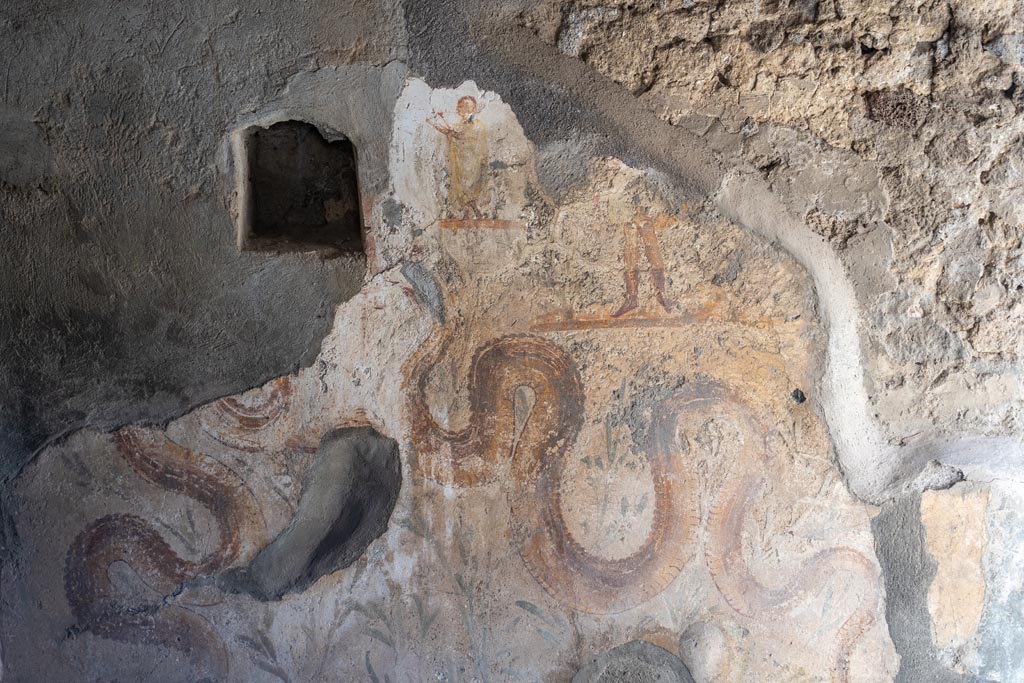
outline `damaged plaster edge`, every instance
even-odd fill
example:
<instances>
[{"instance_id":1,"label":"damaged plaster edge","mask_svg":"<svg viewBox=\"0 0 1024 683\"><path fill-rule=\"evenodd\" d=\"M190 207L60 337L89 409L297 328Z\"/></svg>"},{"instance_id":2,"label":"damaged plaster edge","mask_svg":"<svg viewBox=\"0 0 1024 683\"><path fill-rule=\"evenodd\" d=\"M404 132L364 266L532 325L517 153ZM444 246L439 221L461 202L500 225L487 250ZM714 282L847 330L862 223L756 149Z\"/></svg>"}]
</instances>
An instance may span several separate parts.
<instances>
[{"instance_id":1,"label":"damaged plaster edge","mask_svg":"<svg viewBox=\"0 0 1024 683\"><path fill-rule=\"evenodd\" d=\"M283 121L298 120L314 125L328 142L347 138L356 146L359 163L359 180L361 191L376 194L386 190L388 178L389 151L392 140L395 108L410 75L408 66L400 60L391 60L382 64L356 63L321 67L316 69L299 71L289 77L282 91L263 106L236 120L230 128L237 131L246 127L267 127Z\"/></svg>"},{"instance_id":2,"label":"damaged plaster edge","mask_svg":"<svg viewBox=\"0 0 1024 683\"><path fill-rule=\"evenodd\" d=\"M233 195L229 200L237 225L250 225L249 206L239 200L245 193L249 169L248 140L255 129L267 129L281 122L296 121L313 125L326 141L350 140L356 149L359 193L364 204L386 190L389 176L388 168L395 107L409 77L409 70L403 61L392 60L382 64L354 63L299 71L290 76L280 93L256 109L239 114L227 127L219 151L218 165L221 175L227 179ZM242 230L238 230L237 246L243 250L245 237ZM364 95L358 98L344 96L351 93Z\"/></svg>"},{"instance_id":3,"label":"damaged plaster edge","mask_svg":"<svg viewBox=\"0 0 1024 683\"><path fill-rule=\"evenodd\" d=\"M229 204L234 208L236 231L236 247L239 252L244 251L246 243L250 236L252 221L252 202L242 201L242 197L250 196L252 192L251 181L249 146L251 142L252 132L252 127L243 127L230 132L228 140L234 167L234 193Z\"/></svg>"},{"instance_id":4,"label":"damaged plaster edge","mask_svg":"<svg viewBox=\"0 0 1024 683\"><path fill-rule=\"evenodd\" d=\"M665 121L624 88L581 60L565 55L554 46L544 42L532 31L517 21L515 12L506 10L470 17L471 33L479 39L475 41L492 62L512 67L506 75L515 79L543 82L551 92L563 96L550 98L540 116L528 116L529 105L511 84L496 83L493 73L486 75L469 72L463 76L498 94L511 106L532 144L539 149L549 142L566 143L587 133L594 133L592 154L616 157L635 168L648 167L666 170L684 194L702 198L711 195L722 181L725 171L721 159L694 133ZM538 124L549 125L562 134L553 139L537 135ZM553 124L551 108L560 108L562 121Z\"/></svg>"},{"instance_id":5,"label":"damaged plaster edge","mask_svg":"<svg viewBox=\"0 0 1024 683\"><path fill-rule=\"evenodd\" d=\"M128 426L134 426L165 431L175 422L204 407L226 398L234 397L264 386L283 376L294 376L303 369L310 367L315 361L318 354L310 354L309 346L282 372L272 373L249 385L237 390L226 388L216 392L211 396L185 402L177 409L155 418L124 418L113 420L97 420L87 418L49 436L25 458L23 462L5 477L0 476L0 496L7 494L6 488L14 483L37 462L40 457L49 450L59 447L80 433L89 431L99 434L112 434ZM321 341L331 333L329 326Z\"/></svg>"},{"instance_id":6,"label":"damaged plaster edge","mask_svg":"<svg viewBox=\"0 0 1024 683\"><path fill-rule=\"evenodd\" d=\"M0 479L0 495L5 493L5 487L10 486L35 464L39 457L52 448L56 448L83 432L91 432L98 435L109 435L129 426L157 430L165 432L180 420L187 418L193 413L224 399L238 397L248 392L260 389L283 377L296 377L304 370L311 368L321 358L325 345L338 334L337 321L346 306L381 282L397 282L405 279L415 286L405 273L401 265L395 265L368 275L361 288L347 300L341 301L333 307L332 323L320 340L311 342L298 359L283 372L270 375L257 382L236 391L228 390L218 393L211 398L194 401L174 413L159 419L132 419L120 421L99 423L87 421L77 424L49 437L46 441L33 451L30 457L13 473L5 479ZM417 288L417 304L425 311L424 315L430 314L431 303L424 299ZM0 525L3 519L0 506Z\"/></svg>"},{"instance_id":7,"label":"damaged plaster edge","mask_svg":"<svg viewBox=\"0 0 1024 683\"><path fill-rule=\"evenodd\" d=\"M938 459L943 465L956 467L963 472L964 479L970 481L998 481L1024 483L1024 442L1007 436L969 436L936 438L905 446L907 462L915 463Z\"/></svg>"},{"instance_id":8,"label":"damaged plaster edge","mask_svg":"<svg viewBox=\"0 0 1024 683\"><path fill-rule=\"evenodd\" d=\"M257 381L239 388L223 386L209 395L185 400L175 409L166 411L157 417L120 417L116 419L107 419L88 417L69 426L59 432L50 435L41 443L12 471L0 477L0 496L6 487L14 483L47 451L60 446L80 432L91 431L102 434L110 434L128 426L138 426L166 431L171 424L206 406L227 398L233 397L264 386L283 376L293 376L314 364L319 356L324 343L332 333L333 321L325 327L323 334L310 340L304 349L285 367L281 370L263 375ZM322 307L320 311L335 318L341 306L364 289L371 281L364 278L363 284L347 299L340 301L332 307ZM324 260L319 254L311 252L293 252L280 255L284 257L307 260L311 263ZM343 256L337 258L356 258L349 256Z\"/></svg>"},{"instance_id":9,"label":"damaged plaster edge","mask_svg":"<svg viewBox=\"0 0 1024 683\"><path fill-rule=\"evenodd\" d=\"M918 681L933 683L961 683L970 679L945 668L937 662L931 636L931 618L927 603L927 594L936 572L936 563L927 550L925 529L921 517L921 493L911 493L895 499L881 507L871 524L876 556L878 560L886 591L885 611L889 634L900 656L900 667L894 680L900 683L914 683Z\"/></svg>"},{"instance_id":10,"label":"damaged plaster edge","mask_svg":"<svg viewBox=\"0 0 1024 683\"><path fill-rule=\"evenodd\" d=\"M859 499L878 504L926 484L921 475L928 467L952 470L950 486L963 479L978 480L994 478L1024 482L1024 442L1008 437L993 437L972 435L925 438L906 445L888 444L879 420L872 413L864 376L860 326L861 312L851 278L841 260L825 239L806 226L761 179L748 172L736 171L727 174L714 200L720 212L791 255L811 276L828 337L824 372L821 381L821 408L849 488Z\"/></svg>"},{"instance_id":11,"label":"damaged plaster edge","mask_svg":"<svg viewBox=\"0 0 1024 683\"><path fill-rule=\"evenodd\" d=\"M777 245L794 258L811 275L827 336L825 367L820 386L822 410L849 486L858 497L876 501L894 478L897 463L885 460L885 443L880 428L868 413L858 323L858 306L853 286L837 256L824 239L814 233L795 217L763 181L749 174L734 172L726 176L714 201L720 212L769 242Z\"/></svg>"},{"instance_id":12,"label":"damaged plaster edge","mask_svg":"<svg viewBox=\"0 0 1024 683\"><path fill-rule=\"evenodd\" d=\"M240 113L226 128L217 153L216 165L219 171L226 203L236 232L235 243L241 253L244 236L238 228L244 218L241 212L249 210L245 202L238 201L247 175L246 135L254 128L265 128L282 121L305 120L316 127L327 137L351 134L340 129L352 126L339 126L336 118L351 120L360 113L367 114L365 130L352 137L354 143L369 146L375 142L380 151L368 157L371 164L360 164L360 188L373 195L381 192L387 183L394 108L410 71L402 61L391 60L382 64L349 64L299 71L290 78L280 92L256 110ZM112 433L130 424L164 430L172 423L209 404L260 387L282 376L293 375L315 363L333 330L332 321L319 339L313 339L282 372L274 372L243 388L225 387L197 400L186 400L173 410L152 418L93 419L87 418L49 436L10 472L0 478L0 488L17 480L46 451L60 445L79 432L90 430L100 433ZM337 89L347 87L359 92L373 92L373 98L363 98L365 110L340 109L336 105ZM341 306L367 288L378 277L390 271L369 268L366 264L359 289L324 312L335 318ZM317 263L323 258L315 252L289 252L280 257Z\"/></svg>"}]
</instances>

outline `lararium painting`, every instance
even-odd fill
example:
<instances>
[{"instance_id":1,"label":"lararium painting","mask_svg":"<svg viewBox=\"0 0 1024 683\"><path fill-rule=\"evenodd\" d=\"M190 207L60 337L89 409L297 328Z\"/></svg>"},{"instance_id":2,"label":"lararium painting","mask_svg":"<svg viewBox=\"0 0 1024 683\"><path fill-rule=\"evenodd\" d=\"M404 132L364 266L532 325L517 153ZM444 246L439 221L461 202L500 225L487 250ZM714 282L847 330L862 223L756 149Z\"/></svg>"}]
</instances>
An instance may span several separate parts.
<instances>
[{"instance_id":1,"label":"lararium painting","mask_svg":"<svg viewBox=\"0 0 1024 683\"><path fill-rule=\"evenodd\" d=\"M0 683L80 682L661 683L1018 683L1024 680L1024 508L1020 347L1024 112L1020 3L876 3L852 13L834 3L363 2L178 6L174 3L14 3L0 9L0 225L9 226L0 379L11 384L0 426ZM949 99L967 65L985 75L986 88Z\"/></svg>"}]
</instances>

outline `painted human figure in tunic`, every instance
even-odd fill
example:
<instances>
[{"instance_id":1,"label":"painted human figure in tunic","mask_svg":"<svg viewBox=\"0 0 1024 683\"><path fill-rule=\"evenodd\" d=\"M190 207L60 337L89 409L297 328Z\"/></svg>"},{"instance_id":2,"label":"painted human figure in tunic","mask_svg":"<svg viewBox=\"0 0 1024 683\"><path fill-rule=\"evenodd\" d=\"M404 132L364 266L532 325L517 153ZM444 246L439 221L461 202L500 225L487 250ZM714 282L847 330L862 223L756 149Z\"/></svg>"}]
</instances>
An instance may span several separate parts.
<instances>
[{"instance_id":1,"label":"painted human figure in tunic","mask_svg":"<svg viewBox=\"0 0 1024 683\"><path fill-rule=\"evenodd\" d=\"M474 97L466 95L458 100L456 110L459 120L451 124L442 112L436 112L426 121L447 139L447 159L450 185L447 199L448 209L452 216L467 219L484 219L480 206L488 175L489 154L486 128L477 116L482 110Z\"/></svg>"},{"instance_id":2,"label":"painted human figure in tunic","mask_svg":"<svg viewBox=\"0 0 1024 683\"><path fill-rule=\"evenodd\" d=\"M638 187L635 192L618 194L608 201L608 219L615 225L621 226L624 238L623 262L625 285L625 295L621 305L611 316L619 317L639 308L639 273L641 244L650 268L650 276L658 302L666 312L673 311L677 302L667 296L664 256L656 233L676 223L673 217L667 215L668 209L651 191Z\"/></svg>"}]
</instances>

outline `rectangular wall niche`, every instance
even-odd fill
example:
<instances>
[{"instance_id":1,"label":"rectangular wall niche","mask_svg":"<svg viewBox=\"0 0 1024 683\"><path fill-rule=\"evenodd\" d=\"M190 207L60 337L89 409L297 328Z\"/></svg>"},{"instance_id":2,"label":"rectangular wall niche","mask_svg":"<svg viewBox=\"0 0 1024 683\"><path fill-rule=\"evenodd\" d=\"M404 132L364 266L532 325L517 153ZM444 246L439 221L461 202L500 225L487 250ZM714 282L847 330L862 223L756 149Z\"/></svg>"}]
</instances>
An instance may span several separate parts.
<instances>
[{"instance_id":1,"label":"rectangular wall niche","mask_svg":"<svg viewBox=\"0 0 1024 683\"><path fill-rule=\"evenodd\" d=\"M282 252L293 251L318 251L330 255L363 253L362 226L358 188L356 151L349 139L327 141L313 125L299 121L285 121L266 127L251 127L241 132L235 143L240 185L240 201L238 243L240 249Z\"/></svg>"}]
</instances>

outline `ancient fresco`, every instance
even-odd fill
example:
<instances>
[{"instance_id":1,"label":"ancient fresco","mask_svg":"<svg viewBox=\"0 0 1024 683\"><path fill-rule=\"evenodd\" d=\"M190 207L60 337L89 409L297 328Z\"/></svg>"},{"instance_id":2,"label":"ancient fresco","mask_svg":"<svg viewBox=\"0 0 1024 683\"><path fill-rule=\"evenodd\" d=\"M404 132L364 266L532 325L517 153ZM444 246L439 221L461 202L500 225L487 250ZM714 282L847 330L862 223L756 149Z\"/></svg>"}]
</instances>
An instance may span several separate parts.
<instances>
[{"instance_id":1,"label":"ancient fresco","mask_svg":"<svg viewBox=\"0 0 1024 683\"><path fill-rule=\"evenodd\" d=\"M680 658L700 681L890 681L898 665L889 633L867 506L852 500L837 470L813 394L823 338L808 277L792 260L682 195L667 178L608 157L585 160L580 182L554 200L537 179L535 151L502 98L468 83L448 91L411 78L395 108L390 192L373 198L371 233L379 268L360 294L342 306L316 363L296 374L200 408L163 428L132 426L110 435L82 432L47 450L19 481L13 508L29 572L4 589L4 609L33 628L7 636L16 641L51 632L44 658L54 681L74 678L82 669L124 679L181 680L565 681L604 650L642 639ZM323 436L341 427L369 427L398 443L402 484L385 530L354 562L272 600L234 589L233 579L307 510Z\"/></svg>"},{"instance_id":2,"label":"ancient fresco","mask_svg":"<svg viewBox=\"0 0 1024 683\"><path fill-rule=\"evenodd\" d=\"M153 485L189 497L207 509L215 521L218 542L199 561L182 558L149 521L130 514L110 514L96 520L77 536L66 554L65 589L76 628L115 640L130 642L140 641L176 648L195 658L202 667L223 678L227 672L227 652L217 633L196 613L176 605L156 604L126 604L120 600L109 572L113 563L126 562L150 587L165 593L176 591L188 579L217 572L237 559L244 539L257 545L263 541L263 522L257 502L238 477L214 461L205 460L160 434L128 427L112 435L116 451L139 478Z\"/></svg>"}]
</instances>

